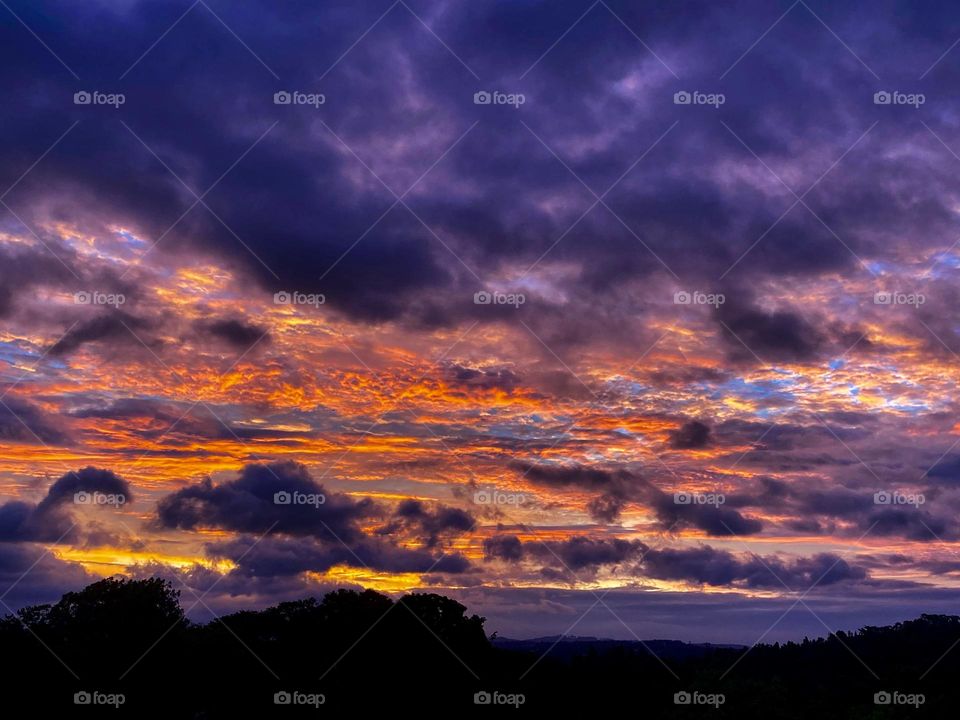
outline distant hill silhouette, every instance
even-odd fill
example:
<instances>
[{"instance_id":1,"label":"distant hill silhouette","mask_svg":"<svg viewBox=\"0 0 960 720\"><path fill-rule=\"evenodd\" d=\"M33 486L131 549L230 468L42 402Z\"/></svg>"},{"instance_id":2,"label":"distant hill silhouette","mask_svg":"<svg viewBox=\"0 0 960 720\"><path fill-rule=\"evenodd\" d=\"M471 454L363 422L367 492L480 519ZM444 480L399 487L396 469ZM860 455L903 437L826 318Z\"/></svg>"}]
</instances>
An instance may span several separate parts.
<instances>
[{"instance_id":1,"label":"distant hill silhouette","mask_svg":"<svg viewBox=\"0 0 960 720\"><path fill-rule=\"evenodd\" d=\"M482 619L451 599L435 594L410 594L395 601L374 591L339 591L258 611L238 612L200 626L185 618L177 593L166 581L106 579L63 597L57 604L28 607L0 621L0 669L7 708L29 707L32 715L47 709L79 717L251 718L343 716L373 708L419 713L427 717L467 711L471 716L495 713L618 709L640 718L954 718L960 697L960 617L927 615L888 627L869 627L816 640L744 648L655 640L644 643L589 638L487 639Z\"/></svg>"},{"instance_id":2,"label":"distant hill silhouette","mask_svg":"<svg viewBox=\"0 0 960 720\"><path fill-rule=\"evenodd\" d=\"M731 644L690 643L680 641L657 639L640 641L632 640L616 640L591 637L565 636L549 636L522 640L499 637L491 638L491 643L498 649L531 653L568 661L574 658L592 653L604 654L614 650L623 650L639 653L649 653L665 660L683 660L693 658L701 658L719 649L747 650L747 646Z\"/></svg>"}]
</instances>

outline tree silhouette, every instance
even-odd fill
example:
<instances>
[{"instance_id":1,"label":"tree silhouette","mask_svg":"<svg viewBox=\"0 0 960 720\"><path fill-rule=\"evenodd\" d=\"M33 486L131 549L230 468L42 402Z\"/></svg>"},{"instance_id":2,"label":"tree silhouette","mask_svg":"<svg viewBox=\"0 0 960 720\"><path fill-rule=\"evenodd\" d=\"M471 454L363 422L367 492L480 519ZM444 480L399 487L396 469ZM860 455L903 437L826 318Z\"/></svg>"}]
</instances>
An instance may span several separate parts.
<instances>
[{"instance_id":1,"label":"tree silhouette","mask_svg":"<svg viewBox=\"0 0 960 720\"><path fill-rule=\"evenodd\" d=\"M514 650L491 643L484 633L484 621L450 598L435 594L409 594L396 601L373 591L341 590L257 611L240 611L201 625L186 620L173 587L164 580L107 579L65 596L56 604L27 607L0 620L1 676L5 687L29 698L31 709L46 708L74 714L149 717L317 716L321 697L325 713L352 712L362 708L415 709L431 714L446 709L497 711L473 705L487 693L497 693L500 701L523 694L523 711L626 709L646 717L777 718L953 718L958 693L954 679L960 667L960 654L951 651L960 641L960 617L929 615L888 627L865 627L854 633L839 632L824 638L741 649L654 642L656 656L640 643L619 641L529 642ZM122 693L125 701L118 709L73 704L77 692ZM675 692L722 693L724 702L718 707L676 704ZM876 704L876 692L923 693L923 705Z\"/></svg>"}]
</instances>

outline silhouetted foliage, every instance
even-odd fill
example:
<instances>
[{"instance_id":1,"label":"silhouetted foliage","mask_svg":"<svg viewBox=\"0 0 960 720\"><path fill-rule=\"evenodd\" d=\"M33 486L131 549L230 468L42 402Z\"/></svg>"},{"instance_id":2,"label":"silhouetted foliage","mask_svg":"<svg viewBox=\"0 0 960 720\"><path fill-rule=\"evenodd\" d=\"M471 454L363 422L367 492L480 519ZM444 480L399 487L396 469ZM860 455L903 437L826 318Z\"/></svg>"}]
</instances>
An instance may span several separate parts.
<instances>
[{"instance_id":1,"label":"silhouetted foliage","mask_svg":"<svg viewBox=\"0 0 960 720\"><path fill-rule=\"evenodd\" d=\"M24 697L32 709L57 709L70 715L204 718L314 716L380 707L433 714L457 709L490 714L516 709L474 706L476 692L498 692L502 701L523 694L522 711L620 708L650 718L840 718L953 717L958 693L954 679L960 667L960 617L929 615L888 627L866 627L854 633L839 632L826 638L745 648L685 644L671 641L634 642L553 638L531 641L487 640L483 618L467 614L465 606L437 594L409 594L395 601L376 592L342 590L257 611L238 612L201 625L186 620L177 593L167 581L106 579L63 597L57 604L28 607L0 621L5 698ZM723 693L724 701L718 708L674 703L675 692ZM921 707L875 704L874 694L883 691L925 695ZM74 694L99 692L101 701L123 693L122 708L74 704ZM302 704L276 705L277 692L298 700ZM322 708L304 705L323 696Z\"/></svg>"}]
</instances>

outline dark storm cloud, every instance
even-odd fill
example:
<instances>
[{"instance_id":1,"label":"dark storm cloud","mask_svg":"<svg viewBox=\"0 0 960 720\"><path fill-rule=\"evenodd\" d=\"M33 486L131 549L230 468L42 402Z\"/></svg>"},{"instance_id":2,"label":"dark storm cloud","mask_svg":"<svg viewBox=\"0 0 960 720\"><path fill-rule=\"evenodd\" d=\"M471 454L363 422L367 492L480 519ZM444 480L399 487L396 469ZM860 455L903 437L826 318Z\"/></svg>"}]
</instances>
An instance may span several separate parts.
<instances>
[{"instance_id":1,"label":"dark storm cloud","mask_svg":"<svg viewBox=\"0 0 960 720\"><path fill-rule=\"evenodd\" d=\"M446 375L452 384L485 390L498 389L508 392L514 389L520 384L521 380L516 373L507 368L473 368L454 364L450 364L444 368Z\"/></svg>"},{"instance_id":2,"label":"dark storm cloud","mask_svg":"<svg viewBox=\"0 0 960 720\"><path fill-rule=\"evenodd\" d=\"M951 454L941 459L925 473L928 477L945 480L954 483L960 480L960 455Z\"/></svg>"},{"instance_id":3,"label":"dark storm cloud","mask_svg":"<svg viewBox=\"0 0 960 720\"><path fill-rule=\"evenodd\" d=\"M681 428L671 433L671 446L678 449L695 449L705 447L709 442L711 430L709 426L699 421L694 420L684 423Z\"/></svg>"},{"instance_id":4,"label":"dark storm cloud","mask_svg":"<svg viewBox=\"0 0 960 720\"><path fill-rule=\"evenodd\" d=\"M409 499L400 502L395 509L391 520L377 532L384 535L394 535L400 532L424 538L428 547L433 547L445 537L462 534L474 529L476 521L470 514L460 509L441 505L432 508L417 500Z\"/></svg>"},{"instance_id":5,"label":"dark storm cloud","mask_svg":"<svg viewBox=\"0 0 960 720\"><path fill-rule=\"evenodd\" d=\"M8 442L21 442L33 444L38 442L50 445L64 445L69 439L62 422L35 405L11 395L0 398L0 440Z\"/></svg>"},{"instance_id":6,"label":"dark storm cloud","mask_svg":"<svg viewBox=\"0 0 960 720\"><path fill-rule=\"evenodd\" d=\"M312 429L277 429L266 426L255 426L233 423L225 416L226 410L212 410L204 405L194 405L190 402L174 403L145 398L120 398L106 404L85 404L69 412L70 416L81 419L93 418L127 422L126 431L147 439L164 439L165 444L175 446L195 443L198 438L213 440L250 440L259 438L290 439L316 434Z\"/></svg>"},{"instance_id":7,"label":"dark storm cloud","mask_svg":"<svg viewBox=\"0 0 960 720\"><path fill-rule=\"evenodd\" d=\"M83 507L82 503L75 502L76 493L122 496L122 503L133 501L131 488L126 481L111 471L90 466L79 470L66 473L51 484L45 497L37 504L15 500L0 505L0 542L21 542L25 541L48 542L78 542L84 539L87 543L100 544L113 538L94 527L81 526L78 518L71 512L70 507Z\"/></svg>"},{"instance_id":8,"label":"dark storm cloud","mask_svg":"<svg viewBox=\"0 0 960 720\"><path fill-rule=\"evenodd\" d=\"M575 464L553 465L514 461L510 467L531 483L550 488L564 488L599 493L587 503L587 510L595 520L608 523L616 521L629 500L634 499L647 492L646 483L625 470L619 469L612 470Z\"/></svg>"},{"instance_id":9,"label":"dark storm cloud","mask_svg":"<svg viewBox=\"0 0 960 720\"><path fill-rule=\"evenodd\" d=\"M0 542L40 541L54 542L70 534L72 530L73 521L67 512L58 508L49 508L39 513L36 504L23 501L10 501L0 505Z\"/></svg>"},{"instance_id":10,"label":"dark storm cloud","mask_svg":"<svg viewBox=\"0 0 960 720\"><path fill-rule=\"evenodd\" d=\"M647 549L641 541L629 541L617 539L609 540L599 540L578 536L565 541L548 541L544 543L527 543L525 547L527 551L535 554L538 558L551 564L558 559L564 567L574 571L598 566L617 565L639 556Z\"/></svg>"},{"instance_id":11,"label":"dark storm cloud","mask_svg":"<svg viewBox=\"0 0 960 720\"><path fill-rule=\"evenodd\" d=\"M98 492L110 495L122 495L125 502L133 501L133 496L129 483L109 470L89 466L79 470L66 473L51 485L46 496L38 506L39 510L66 502L72 501L76 493L84 492L89 493Z\"/></svg>"},{"instance_id":12,"label":"dark storm cloud","mask_svg":"<svg viewBox=\"0 0 960 720\"><path fill-rule=\"evenodd\" d=\"M629 560L637 560L648 547L641 542L616 539L598 539L580 536L561 541L551 540L521 542L516 535L496 535L485 539L483 545L485 558L516 562L525 557L534 558L549 565L557 565L567 571L594 570L601 566L619 565Z\"/></svg>"},{"instance_id":13,"label":"dark storm cloud","mask_svg":"<svg viewBox=\"0 0 960 720\"><path fill-rule=\"evenodd\" d=\"M700 529L712 536L749 535L759 533L763 528L763 523L757 519L741 515L737 510L716 504L681 503L675 494L659 493L652 498L652 505L662 525L668 528L690 526Z\"/></svg>"},{"instance_id":14,"label":"dark storm cloud","mask_svg":"<svg viewBox=\"0 0 960 720\"><path fill-rule=\"evenodd\" d=\"M149 327L150 322L119 310L115 310L81 322L66 333L50 348L48 354L53 357L69 355L84 345L92 342L109 341L113 343L140 346L142 342L151 345L157 345L157 341L140 338L139 331Z\"/></svg>"},{"instance_id":15,"label":"dark storm cloud","mask_svg":"<svg viewBox=\"0 0 960 720\"><path fill-rule=\"evenodd\" d=\"M596 199L577 178L599 193L629 169L602 205L587 213L546 258L584 269L567 289L594 319L571 324L560 344L623 324L630 308L612 308L610 292L665 270L660 259L686 282L714 281L735 262L728 301L719 314L764 360L811 359L844 334L792 309L766 310L736 298L767 276L851 270L859 265L852 254L894 247L903 236L938 247L953 228L946 155L933 163L875 151L892 143L935 143L924 128L882 122L859 147L845 154L876 118L873 77L801 8L719 82L720 67L734 61L774 19L764 3L749 3L737 14L709 4L683 14L613 2L610 7L681 77L677 78L602 5L595 6L562 42L552 45L584 11L578 3L441 3L428 15L431 28L483 78L479 82L400 4L352 49L345 38L359 37L384 10L373 2L358 2L342 12L294 5L211 6L268 68L199 5L153 48L158 35L175 23L183 10L157 0L146 0L122 9L53 1L43 11L15 1L16 12L85 79L79 83L17 22L4 24L0 76L5 112L2 184L9 187L75 119L82 121L7 198L27 222L65 216L97 235L121 225L150 243L162 236L196 199L118 120L123 120L197 194L220 182L161 242L153 254L216 256L240 271L242 287L326 293L329 307L368 322L407 316L428 326L507 315L480 313L470 300L481 279L510 263L531 264L553 245ZM842 9L819 10L881 69L892 56L921 72L949 44L937 24L875 21L868 34ZM720 110L675 106L672 93L698 85L722 90L729 100ZM127 93L121 110L72 105L72 96L83 83ZM473 105L473 91L496 85L528 95L522 110ZM718 121L722 120L798 193L830 169L804 202L785 214L794 198ZM273 92L298 88L327 95L321 108L273 105ZM931 96L950 87L946 72L925 79ZM929 119L935 127L949 114L949 92L940 92L942 102ZM629 166L676 121L677 125L641 163ZM812 58L829 58L831 74L813 73ZM402 205L390 205L429 169ZM476 127L435 167L430 167L476 122ZM530 321L550 326L553 314L548 310ZM757 172L732 176L734 166ZM189 77L169 70L190 66ZM109 328L84 328L96 336Z\"/></svg>"},{"instance_id":16,"label":"dark storm cloud","mask_svg":"<svg viewBox=\"0 0 960 720\"><path fill-rule=\"evenodd\" d=\"M268 341L268 329L237 319L231 318L198 322L196 328L201 334L207 334L240 350L247 350L255 344Z\"/></svg>"},{"instance_id":17,"label":"dark storm cloud","mask_svg":"<svg viewBox=\"0 0 960 720\"><path fill-rule=\"evenodd\" d=\"M822 331L797 312L790 309L770 312L737 302L728 302L718 308L717 318L732 356L754 361L754 355L764 362L779 361L802 361L814 359L828 342Z\"/></svg>"},{"instance_id":18,"label":"dark storm cloud","mask_svg":"<svg viewBox=\"0 0 960 720\"><path fill-rule=\"evenodd\" d=\"M6 615L7 608L17 609L25 606L56 601L66 592L77 590L97 579L78 564L60 560L52 555L41 545L0 543L0 588L6 606L2 614Z\"/></svg>"},{"instance_id":19,"label":"dark storm cloud","mask_svg":"<svg viewBox=\"0 0 960 720\"><path fill-rule=\"evenodd\" d=\"M532 483L554 488L564 488L597 493L587 504L587 510L596 521L608 523L616 521L625 507L631 502L651 508L664 529L695 527L713 536L748 535L760 532L763 526L761 521L743 515L736 510L716 504L678 503L675 493L666 493L642 477L622 468L589 467L577 464L551 465L516 461L511 464L512 468Z\"/></svg>"},{"instance_id":20,"label":"dark storm cloud","mask_svg":"<svg viewBox=\"0 0 960 720\"><path fill-rule=\"evenodd\" d=\"M922 542L940 542L957 539L960 535L956 518L952 513L947 517L937 517L925 510L913 507L882 508L861 519L860 524L863 530L878 536L894 536Z\"/></svg>"},{"instance_id":21,"label":"dark storm cloud","mask_svg":"<svg viewBox=\"0 0 960 720\"><path fill-rule=\"evenodd\" d=\"M207 556L232 560L238 567L229 574L255 578L286 577L308 572L322 573L337 565L400 573L413 572L459 574L470 570L470 563L461 553L432 552L443 539L469 531L476 524L472 517L459 509L438 505L429 507L415 500L403 501L390 511L368 499L355 500L347 495L327 492L323 486L315 482L305 466L292 462L278 462L267 465L246 465L237 479L215 485L208 479L162 498L156 507L161 526L188 529L215 528L241 533L238 538L206 544ZM360 523L386 520L369 535ZM323 497L323 502L298 504L296 497ZM418 549L397 543L399 539L412 540L423 546ZM286 494L293 502L276 503L276 493Z\"/></svg>"},{"instance_id":22,"label":"dark storm cloud","mask_svg":"<svg viewBox=\"0 0 960 720\"><path fill-rule=\"evenodd\" d=\"M865 534L886 537L896 537L923 542L954 539L960 535L960 525L956 517L956 495L933 488L907 491L883 488L879 490L872 484L856 489L833 486L829 483L791 482L762 478L752 490L733 493L726 497L727 505L737 508L758 508L764 512L786 517L785 526L789 529L801 533L861 536ZM878 493L888 498L879 504L876 497ZM889 502L894 497L900 497L902 502ZM918 503L908 502L911 496L918 499ZM838 521L849 526L846 530L838 525Z\"/></svg>"},{"instance_id":23,"label":"dark storm cloud","mask_svg":"<svg viewBox=\"0 0 960 720\"><path fill-rule=\"evenodd\" d=\"M650 577L668 580L682 580L695 583L718 586L732 585L753 588L806 589L814 585L825 586L847 581L864 581L867 577L866 569L856 566L852 566L844 559L832 554L823 553L808 557L798 557L785 561L775 556L750 556L742 558L729 552L704 546L690 549L652 549L643 556L643 571Z\"/></svg>"},{"instance_id":24,"label":"dark storm cloud","mask_svg":"<svg viewBox=\"0 0 960 720\"><path fill-rule=\"evenodd\" d=\"M38 286L48 286L75 287L77 281L75 255L72 251L62 247L53 238L47 238L49 250L41 246L33 248L16 245L12 247L6 245L0 248L0 318L6 318L30 296L32 290ZM23 227L11 217L12 222L8 223L6 229L12 233ZM99 281L97 285L113 286Z\"/></svg>"},{"instance_id":25,"label":"dark storm cloud","mask_svg":"<svg viewBox=\"0 0 960 720\"><path fill-rule=\"evenodd\" d=\"M261 540L246 535L233 540L206 545L207 553L212 557L229 559L237 564L237 574L255 577L273 577L294 575L308 571L322 573L337 565L399 573L424 573L428 572L458 574L468 571L470 562L461 553L441 553L436 555L424 549L408 549L380 539L372 538L345 545L335 541L298 538L269 537Z\"/></svg>"},{"instance_id":26,"label":"dark storm cloud","mask_svg":"<svg viewBox=\"0 0 960 720\"><path fill-rule=\"evenodd\" d=\"M517 561L521 559L523 555L523 545L517 536L513 535L497 535L483 540L484 557L487 559L496 559L510 561Z\"/></svg>"},{"instance_id":27,"label":"dark storm cloud","mask_svg":"<svg viewBox=\"0 0 960 720\"><path fill-rule=\"evenodd\" d=\"M580 489L604 490L629 483L635 478L624 470L610 470L573 464L558 465L536 464L517 461L510 466L535 484L556 488L569 487Z\"/></svg>"},{"instance_id":28,"label":"dark storm cloud","mask_svg":"<svg viewBox=\"0 0 960 720\"><path fill-rule=\"evenodd\" d=\"M581 571L593 572L601 568L633 563L637 572L649 578L690 582L696 584L750 588L775 588L806 589L812 585L825 586L847 581L860 582L868 579L867 571L859 565L852 565L841 557L827 553L783 559L775 555L763 557L752 554L739 555L705 545L692 548L652 548L639 540L601 539L579 536L563 541L520 541L515 535L497 535L484 540L485 559L517 563L524 559L542 562L557 572L556 578L561 579L565 573Z\"/></svg>"},{"instance_id":29,"label":"dark storm cloud","mask_svg":"<svg viewBox=\"0 0 960 720\"><path fill-rule=\"evenodd\" d=\"M470 564L458 553L433 553L450 539L472 530L477 525L470 513L438 503L429 504L405 499L392 508L368 498L356 499L346 494L330 492L314 480L305 465L290 461L246 465L235 480L214 484L209 478L163 497L157 504L157 521L161 527L195 530L209 528L267 537L255 546L248 563L260 562L255 573L320 571L339 564L373 567L383 571L457 573L466 571ZM240 544L211 544L210 551L228 557ZM249 544L253 537L242 540Z\"/></svg>"},{"instance_id":30,"label":"dark storm cloud","mask_svg":"<svg viewBox=\"0 0 960 720\"><path fill-rule=\"evenodd\" d=\"M756 507L775 512L793 512L800 516L829 516L835 518L850 518L864 515L875 508L873 491L862 490L858 492L843 487L819 487L801 483L793 483L767 478L761 478L754 492L738 492L727 496L727 504L733 507Z\"/></svg>"},{"instance_id":31,"label":"dark storm cloud","mask_svg":"<svg viewBox=\"0 0 960 720\"><path fill-rule=\"evenodd\" d=\"M358 522L377 513L376 505L369 499L356 501L346 495L327 492L325 488L314 480L305 466L290 460L266 464L250 464L242 469L237 479L214 485L209 478L175 492L161 499L157 508L159 522L164 527L187 529L217 528L246 533L281 533L299 536L312 536L354 541L363 534ZM294 493L298 497L323 498L314 502L294 502ZM285 493L281 500L290 498L292 502L284 503L277 500L278 493Z\"/></svg>"}]
</instances>

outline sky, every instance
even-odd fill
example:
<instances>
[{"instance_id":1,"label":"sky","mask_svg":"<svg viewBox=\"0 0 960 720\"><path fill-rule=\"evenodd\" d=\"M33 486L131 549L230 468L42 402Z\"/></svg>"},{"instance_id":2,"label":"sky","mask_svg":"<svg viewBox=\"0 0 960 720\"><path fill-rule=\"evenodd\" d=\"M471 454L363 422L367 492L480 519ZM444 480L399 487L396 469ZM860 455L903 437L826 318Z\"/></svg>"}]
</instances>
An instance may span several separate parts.
<instances>
[{"instance_id":1,"label":"sky","mask_svg":"<svg viewBox=\"0 0 960 720\"><path fill-rule=\"evenodd\" d=\"M0 613L51 600L105 576L166 577L197 621L345 587L444 593L487 618L487 630L515 638L562 634L745 643L792 639L954 610L960 581L960 431L956 393L960 344L960 103L960 10L949 2L707 2L379 0L323 3L126 0L73 2L3 0L0 19Z\"/></svg>"}]
</instances>

